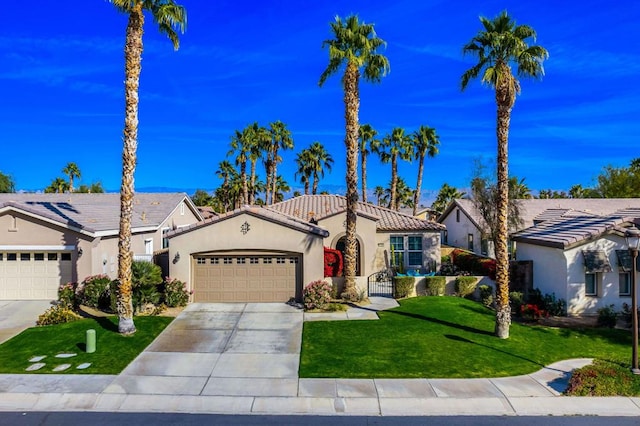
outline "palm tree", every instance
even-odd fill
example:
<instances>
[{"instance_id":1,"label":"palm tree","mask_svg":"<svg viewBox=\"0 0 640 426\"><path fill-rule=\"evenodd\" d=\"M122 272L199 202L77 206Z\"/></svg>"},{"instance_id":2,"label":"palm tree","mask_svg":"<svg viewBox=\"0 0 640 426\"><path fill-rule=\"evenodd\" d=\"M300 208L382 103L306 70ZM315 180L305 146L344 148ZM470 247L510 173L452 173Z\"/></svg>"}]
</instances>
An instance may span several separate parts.
<instances>
[{"instance_id":1,"label":"palm tree","mask_svg":"<svg viewBox=\"0 0 640 426\"><path fill-rule=\"evenodd\" d=\"M366 184L367 176L367 157L370 153L369 148L374 142L377 132L370 124L362 124L359 129L359 146L361 158L361 169L362 181L361 185L362 191L362 199L366 204L367 200Z\"/></svg>"},{"instance_id":2,"label":"palm tree","mask_svg":"<svg viewBox=\"0 0 640 426\"><path fill-rule=\"evenodd\" d=\"M144 11L150 12L160 32L167 35L176 50L180 47L177 30L184 32L187 18L186 9L171 0L110 0L117 10L128 15L124 52L125 56L125 112L123 166L122 172L119 240L118 281L119 279L117 308L119 319L118 331L122 334L133 334L136 330L133 320L131 268L132 261L131 242L131 221L133 208L134 186L134 173L136 164L139 86L143 46Z\"/></svg>"},{"instance_id":3,"label":"palm tree","mask_svg":"<svg viewBox=\"0 0 640 426\"><path fill-rule=\"evenodd\" d=\"M330 171L334 161L331 155L326 150L324 146L319 141L314 141L309 148L310 164L312 175L312 193L313 195L317 194L318 185L320 178L324 177L325 170Z\"/></svg>"},{"instance_id":4,"label":"palm tree","mask_svg":"<svg viewBox=\"0 0 640 426\"><path fill-rule=\"evenodd\" d=\"M235 169L231 163L226 160L222 160L219 164L218 168L215 173L218 178L223 179L221 195L220 199L223 205L224 211L229 211L229 203L230 199L229 194L229 184L230 180L234 178L237 173Z\"/></svg>"},{"instance_id":5,"label":"palm tree","mask_svg":"<svg viewBox=\"0 0 640 426\"><path fill-rule=\"evenodd\" d=\"M463 48L463 53L475 56L478 62L461 76L461 89L465 89L471 80L481 76L481 81L494 89L497 108L497 187L498 193L497 214L497 241L494 241L496 256L496 316L495 335L500 338L508 338L511 319L508 294L509 266L507 245L508 237L508 206L509 202L508 179L508 136L511 112L516 96L520 91L519 80L512 74L511 64L515 64L517 76L539 78L544 74L543 62L548 56L547 50L540 46L535 45L529 46L527 42L529 38L535 40L536 32L532 27L525 25L517 25L505 11L492 20L480 16L483 28Z\"/></svg>"},{"instance_id":6,"label":"palm tree","mask_svg":"<svg viewBox=\"0 0 640 426\"><path fill-rule=\"evenodd\" d=\"M249 150L249 159L251 163L250 179L249 184L249 195L248 202L251 206L254 204L257 191L256 182L256 165L258 161L263 155L265 151L265 147L267 147L270 142L270 137L267 129L258 125L255 121L253 124L249 126L248 138Z\"/></svg>"},{"instance_id":7,"label":"palm tree","mask_svg":"<svg viewBox=\"0 0 640 426\"><path fill-rule=\"evenodd\" d=\"M308 149L304 149L296 155L295 161L297 166L297 170L294 175L294 178L299 178L301 183L304 185L304 194L308 196L310 189L310 184L312 173L310 164L311 162L310 153Z\"/></svg>"},{"instance_id":8,"label":"palm tree","mask_svg":"<svg viewBox=\"0 0 640 426\"><path fill-rule=\"evenodd\" d=\"M374 189L374 196L376 196L377 200L377 205L380 206L383 201L383 198L385 193L385 189L381 186L376 186Z\"/></svg>"},{"instance_id":9,"label":"palm tree","mask_svg":"<svg viewBox=\"0 0 640 426\"><path fill-rule=\"evenodd\" d=\"M44 192L47 193L63 193L67 191L69 187L68 183L63 178L59 177L56 177L52 182L49 187L45 188Z\"/></svg>"},{"instance_id":10,"label":"palm tree","mask_svg":"<svg viewBox=\"0 0 640 426\"><path fill-rule=\"evenodd\" d=\"M402 177L398 177L396 183L396 209L399 209L401 207L413 207L414 191L413 192L406 182ZM389 188L384 190L384 198L389 199L391 195L391 183L390 181Z\"/></svg>"},{"instance_id":11,"label":"palm tree","mask_svg":"<svg viewBox=\"0 0 640 426\"><path fill-rule=\"evenodd\" d=\"M61 171L68 176L69 184L68 183L69 192L74 192L74 178L81 178L81 173L77 165L73 162L69 162Z\"/></svg>"},{"instance_id":12,"label":"palm tree","mask_svg":"<svg viewBox=\"0 0 640 426\"><path fill-rule=\"evenodd\" d=\"M460 192L457 188L451 186L447 183L444 183L441 187L437 196L431 207L437 214L442 214L446 208L452 200L457 199L463 198L466 194L464 192Z\"/></svg>"},{"instance_id":13,"label":"palm tree","mask_svg":"<svg viewBox=\"0 0 640 426\"><path fill-rule=\"evenodd\" d=\"M372 150L379 155L382 163L391 163L391 172L390 195L389 208L398 210L399 206L397 202L398 162L398 158L405 160L410 160L413 156L413 149L410 136L405 134L404 128L394 128L391 133L384 137L381 142L373 145Z\"/></svg>"},{"instance_id":14,"label":"palm tree","mask_svg":"<svg viewBox=\"0 0 640 426\"><path fill-rule=\"evenodd\" d=\"M269 131L271 137L271 141L266 164L268 169L267 172L267 189L266 200L267 204L273 204L275 199L277 182L277 164L283 160L278 154L280 150L285 150L292 149L294 144L290 131L287 129L286 124L278 120L278 121L271 123Z\"/></svg>"},{"instance_id":15,"label":"palm tree","mask_svg":"<svg viewBox=\"0 0 640 426\"><path fill-rule=\"evenodd\" d=\"M519 179L515 176L511 176L508 181L509 191L511 199L529 199L533 198L531 190L525 182L525 178Z\"/></svg>"},{"instance_id":16,"label":"palm tree","mask_svg":"<svg viewBox=\"0 0 640 426\"><path fill-rule=\"evenodd\" d=\"M275 180L275 189L274 198L275 202L280 202L284 200L284 193L290 191L290 187L288 183L286 182L282 176L278 176Z\"/></svg>"},{"instance_id":17,"label":"palm tree","mask_svg":"<svg viewBox=\"0 0 640 426\"><path fill-rule=\"evenodd\" d=\"M438 146L440 141L435 129L428 126L422 125L413 135L413 142L415 157L419 163L417 182L413 202L413 214L415 217L418 208L422 182L423 177L424 161L425 157L433 158L439 151Z\"/></svg>"},{"instance_id":18,"label":"palm tree","mask_svg":"<svg viewBox=\"0 0 640 426\"><path fill-rule=\"evenodd\" d=\"M373 25L360 22L357 16L351 15L343 21L338 15L330 25L333 39L323 41L323 47L329 47L329 64L320 76L319 85L323 85L329 76L335 74L344 66L344 72L342 80L344 95L346 130L345 139L346 151L346 184L347 188L346 199L347 205L345 255L344 260L345 290L342 296L348 300L355 300L358 296L355 285L356 264L356 213L358 200L357 185L358 136L359 128L359 82L361 69L365 80L376 84L389 72L389 61L384 55L377 53L377 49L385 45L385 42L376 35Z\"/></svg>"},{"instance_id":19,"label":"palm tree","mask_svg":"<svg viewBox=\"0 0 640 426\"><path fill-rule=\"evenodd\" d=\"M251 127L249 126L241 132L236 129L234 136L232 136L230 145L231 149L227 154L227 156L236 155L235 160L235 164L240 167L240 177L242 185L242 195L241 204L248 204L249 200L249 190L246 171L247 162L250 156L252 140L251 133Z\"/></svg>"}]
</instances>

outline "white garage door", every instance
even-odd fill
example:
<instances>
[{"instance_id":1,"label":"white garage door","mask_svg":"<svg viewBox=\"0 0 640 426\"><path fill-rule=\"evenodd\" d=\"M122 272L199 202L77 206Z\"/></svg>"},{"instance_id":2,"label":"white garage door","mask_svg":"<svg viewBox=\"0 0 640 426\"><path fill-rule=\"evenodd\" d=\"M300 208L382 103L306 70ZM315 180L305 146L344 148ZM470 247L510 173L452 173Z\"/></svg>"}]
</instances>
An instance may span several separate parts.
<instances>
[{"instance_id":1,"label":"white garage door","mask_svg":"<svg viewBox=\"0 0 640 426\"><path fill-rule=\"evenodd\" d=\"M56 300L59 285L72 281L72 264L70 252L24 251L0 251L0 300Z\"/></svg>"},{"instance_id":2,"label":"white garage door","mask_svg":"<svg viewBox=\"0 0 640 426\"><path fill-rule=\"evenodd\" d=\"M247 254L249 255L194 256L194 302L286 302L291 298L296 297L299 286L301 262L299 256L281 255Z\"/></svg>"}]
</instances>

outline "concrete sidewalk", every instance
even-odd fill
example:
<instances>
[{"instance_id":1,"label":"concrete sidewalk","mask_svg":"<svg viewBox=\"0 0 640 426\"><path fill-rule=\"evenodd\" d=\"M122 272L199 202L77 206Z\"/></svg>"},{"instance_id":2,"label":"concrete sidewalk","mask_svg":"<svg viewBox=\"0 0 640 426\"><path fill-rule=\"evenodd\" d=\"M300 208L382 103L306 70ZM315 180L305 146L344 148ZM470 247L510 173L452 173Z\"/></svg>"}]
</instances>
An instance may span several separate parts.
<instances>
[{"instance_id":1,"label":"concrete sidewalk","mask_svg":"<svg viewBox=\"0 0 640 426\"><path fill-rule=\"evenodd\" d=\"M589 359L561 361L530 375L490 379L310 379L297 377L303 319L310 320L301 310L282 304L193 304L188 306L156 340L118 376L40 374L0 375L0 411L87 411L249 414L284 414L393 416L438 415L574 415L640 416L640 398L585 398L561 396L572 370L590 363ZM355 307L344 313L344 319L364 319L392 302L379 300L364 308Z\"/></svg>"}]
</instances>

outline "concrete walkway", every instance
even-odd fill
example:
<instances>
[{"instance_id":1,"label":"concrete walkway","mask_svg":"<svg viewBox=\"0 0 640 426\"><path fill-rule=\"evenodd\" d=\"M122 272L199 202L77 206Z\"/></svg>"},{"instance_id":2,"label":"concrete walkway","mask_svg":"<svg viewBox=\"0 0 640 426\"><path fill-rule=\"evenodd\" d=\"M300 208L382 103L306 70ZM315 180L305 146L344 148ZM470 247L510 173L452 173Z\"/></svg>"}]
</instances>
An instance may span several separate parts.
<instances>
[{"instance_id":1,"label":"concrete walkway","mask_svg":"<svg viewBox=\"0 0 640 426\"><path fill-rule=\"evenodd\" d=\"M640 398L591 398L563 397L559 394L565 387L571 371L590 362L586 359L559 362L530 375L491 379L301 379L297 377L303 320L319 320L293 307L279 304L195 304L189 305L161 335L118 376L79 375L0 375L0 411L98 411L250 414L383 415L621 415L640 416ZM389 300L341 313L347 318L364 318Z\"/></svg>"},{"instance_id":2,"label":"concrete walkway","mask_svg":"<svg viewBox=\"0 0 640 426\"><path fill-rule=\"evenodd\" d=\"M49 300L33 300L31 301L0 301L0 344L8 340L28 328L35 326L39 315L45 312L45 310L52 306Z\"/></svg>"}]
</instances>

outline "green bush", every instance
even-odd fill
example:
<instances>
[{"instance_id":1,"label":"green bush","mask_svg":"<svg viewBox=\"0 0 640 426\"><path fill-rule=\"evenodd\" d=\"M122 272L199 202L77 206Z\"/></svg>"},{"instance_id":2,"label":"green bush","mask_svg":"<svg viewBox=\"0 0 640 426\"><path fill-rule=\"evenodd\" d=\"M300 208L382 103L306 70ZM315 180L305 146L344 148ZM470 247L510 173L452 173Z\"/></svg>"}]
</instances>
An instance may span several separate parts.
<instances>
[{"instance_id":1,"label":"green bush","mask_svg":"<svg viewBox=\"0 0 640 426\"><path fill-rule=\"evenodd\" d=\"M99 309L109 306L109 285L111 280L106 274L99 274L101 275L88 276L78 287L76 293L79 303L89 307Z\"/></svg>"},{"instance_id":2,"label":"green bush","mask_svg":"<svg viewBox=\"0 0 640 426\"><path fill-rule=\"evenodd\" d=\"M81 317L68 307L61 305L55 305L48 309L42 314L38 318L36 324L41 326L59 324L71 322L80 319Z\"/></svg>"},{"instance_id":3,"label":"green bush","mask_svg":"<svg viewBox=\"0 0 640 426\"><path fill-rule=\"evenodd\" d=\"M606 361L599 359L595 359L592 364L579 369L574 370L569 380L565 395L576 396L636 396L640 394L640 381L630 370L626 364Z\"/></svg>"},{"instance_id":4,"label":"green bush","mask_svg":"<svg viewBox=\"0 0 640 426\"><path fill-rule=\"evenodd\" d=\"M324 280L318 280L312 282L305 287L303 291L303 302L306 310L317 309L323 309L329 304L331 300L332 286Z\"/></svg>"},{"instance_id":5,"label":"green bush","mask_svg":"<svg viewBox=\"0 0 640 426\"><path fill-rule=\"evenodd\" d=\"M456 294L460 297L469 297L474 293L478 279L476 277L468 276L457 276L455 280L455 290Z\"/></svg>"},{"instance_id":6,"label":"green bush","mask_svg":"<svg viewBox=\"0 0 640 426\"><path fill-rule=\"evenodd\" d=\"M451 258L450 255L444 255L442 256L441 257L441 264L449 263L451 262Z\"/></svg>"},{"instance_id":7,"label":"green bush","mask_svg":"<svg viewBox=\"0 0 640 426\"><path fill-rule=\"evenodd\" d=\"M186 306L189 300L189 297L192 293L186 289L186 283L176 279L167 278L167 280L164 285L164 303L169 307L173 307Z\"/></svg>"},{"instance_id":8,"label":"green bush","mask_svg":"<svg viewBox=\"0 0 640 426\"><path fill-rule=\"evenodd\" d=\"M509 293L509 300L512 312L516 314L516 315L520 315L521 311L521 308L524 303L524 297L522 292L515 292L515 291Z\"/></svg>"},{"instance_id":9,"label":"green bush","mask_svg":"<svg viewBox=\"0 0 640 426\"><path fill-rule=\"evenodd\" d=\"M612 303L611 305L600 308L597 311L598 315L597 322L598 326L612 328L616 327L617 319L617 312L615 311L615 307Z\"/></svg>"},{"instance_id":10,"label":"green bush","mask_svg":"<svg viewBox=\"0 0 640 426\"><path fill-rule=\"evenodd\" d=\"M162 271L159 266L147 261L134 261L132 264L132 282L134 287L139 286L145 286L158 285L163 282L162 275Z\"/></svg>"},{"instance_id":11,"label":"green bush","mask_svg":"<svg viewBox=\"0 0 640 426\"><path fill-rule=\"evenodd\" d=\"M539 309L546 311L549 315L556 316L566 316L567 307L565 299L556 299L555 294L543 294L538 288L534 288L529 294L527 298L527 303L537 305Z\"/></svg>"},{"instance_id":12,"label":"green bush","mask_svg":"<svg viewBox=\"0 0 640 426\"><path fill-rule=\"evenodd\" d=\"M64 307L71 309L75 309L77 305L76 296L76 283L67 283L59 286L58 291L58 304Z\"/></svg>"},{"instance_id":13,"label":"green bush","mask_svg":"<svg viewBox=\"0 0 640 426\"><path fill-rule=\"evenodd\" d=\"M484 306L489 307L493 306L494 297L493 293L493 289L491 286L485 285L478 286L481 302Z\"/></svg>"},{"instance_id":14,"label":"green bush","mask_svg":"<svg viewBox=\"0 0 640 426\"><path fill-rule=\"evenodd\" d=\"M446 280L444 276L426 276L425 279L426 294L429 296L441 296L445 294Z\"/></svg>"},{"instance_id":15,"label":"green bush","mask_svg":"<svg viewBox=\"0 0 640 426\"><path fill-rule=\"evenodd\" d=\"M395 276L397 277L393 277L393 297L397 299L404 298L408 297L412 292L414 288L415 282L414 277L399 277Z\"/></svg>"}]
</instances>

